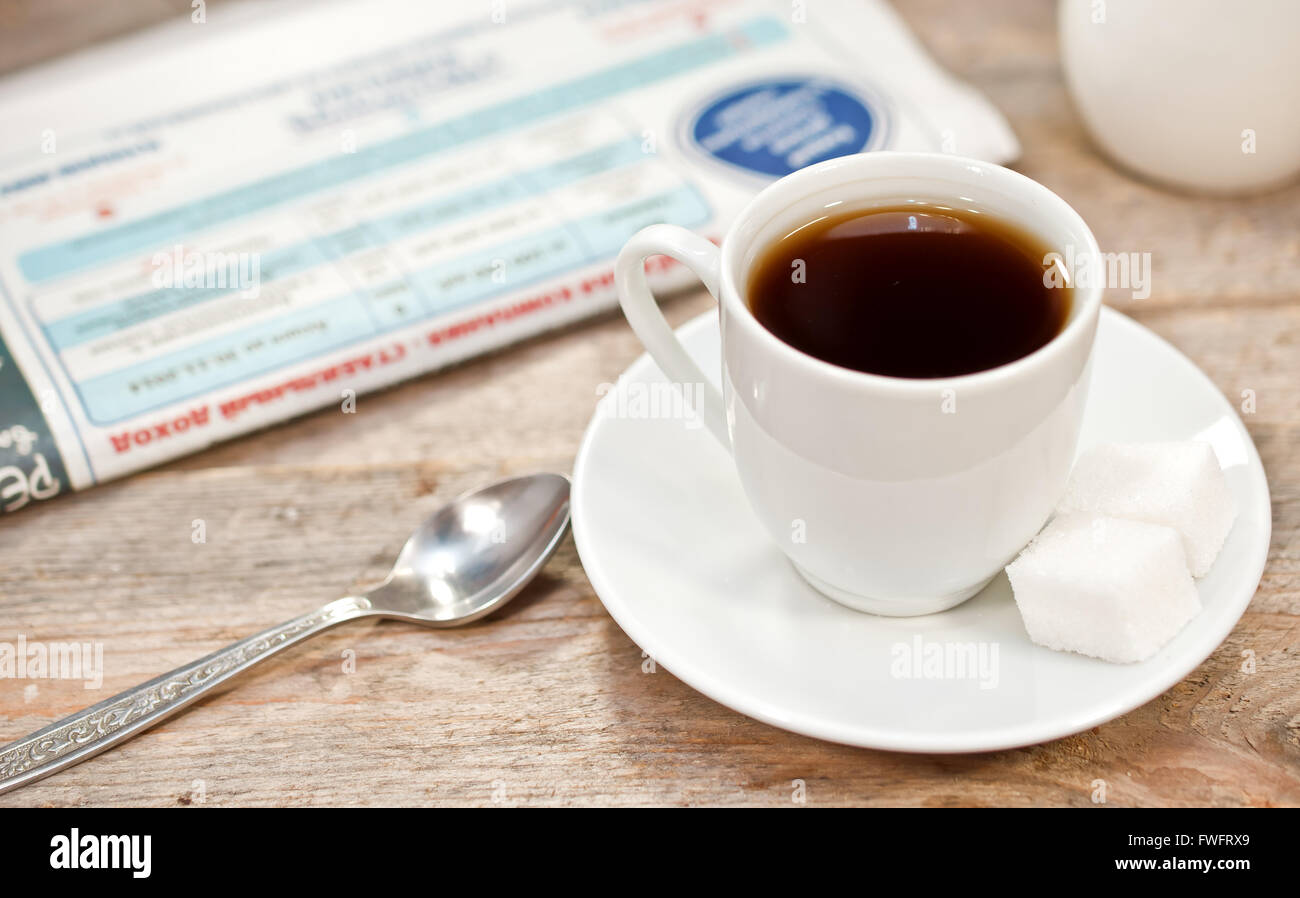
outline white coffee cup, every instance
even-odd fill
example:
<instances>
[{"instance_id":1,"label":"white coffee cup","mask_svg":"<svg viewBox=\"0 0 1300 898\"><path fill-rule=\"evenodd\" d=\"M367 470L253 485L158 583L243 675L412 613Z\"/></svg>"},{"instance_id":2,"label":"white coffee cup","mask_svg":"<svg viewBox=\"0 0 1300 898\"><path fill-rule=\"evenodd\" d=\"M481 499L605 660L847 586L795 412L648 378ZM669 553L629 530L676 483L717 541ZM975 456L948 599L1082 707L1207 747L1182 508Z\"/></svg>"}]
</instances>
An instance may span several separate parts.
<instances>
[{"instance_id":1,"label":"white coffee cup","mask_svg":"<svg viewBox=\"0 0 1300 898\"><path fill-rule=\"evenodd\" d=\"M668 378L703 400L698 412L714 436L731 451L745 493L757 517L807 581L829 597L858 610L899 617L950 609L981 590L1044 524L1063 491L1072 462L1088 387L1089 363L1101 301L1101 287L1074 285L1070 315L1061 332L1042 348L1004 366L952 378L909 379L861 373L814 358L781 341L757 321L744 300L747 276L758 253L795 228L829 214L912 203L963 208L1019 225L1062 254L1073 248L1073 258L1099 259L1096 240L1080 216L1058 196L1027 177L993 164L941 154L875 152L832 159L796 172L768 186L738 215L719 248L680 226L654 225L634 235L619 255L614 272L620 301L632 328ZM722 349L722 393L713 388L666 323L646 283L643 260L663 253L690 267L719 302Z\"/></svg>"}]
</instances>

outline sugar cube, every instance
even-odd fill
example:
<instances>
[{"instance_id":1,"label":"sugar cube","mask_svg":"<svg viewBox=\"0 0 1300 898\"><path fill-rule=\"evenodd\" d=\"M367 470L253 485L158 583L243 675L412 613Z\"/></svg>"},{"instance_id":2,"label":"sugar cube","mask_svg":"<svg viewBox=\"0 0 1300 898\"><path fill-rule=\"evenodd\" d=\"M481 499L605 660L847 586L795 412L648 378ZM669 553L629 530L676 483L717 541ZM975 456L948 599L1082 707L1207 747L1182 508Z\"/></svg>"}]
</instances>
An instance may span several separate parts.
<instances>
[{"instance_id":1,"label":"sugar cube","mask_svg":"<svg viewBox=\"0 0 1300 898\"><path fill-rule=\"evenodd\" d=\"M1201 608L1198 592L1187 568L1181 539L1176 531L1165 526L1092 514L1070 514L1056 517L1006 569L1025 626L1032 641L1052 649L1076 652L1114 662L1124 663L1145 660L1166 644Z\"/></svg>"},{"instance_id":2,"label":"sugar cube","mask_svg":"<svg viewBox=\"0 0 1300 898\"><path fill-rule=\"evenodd\" d=\"M1209 571L1236 519L1235 505L1213 448L1206 442L1170 442L1164 443L1102 444L1084 452L1075 465L1064 496L1057 509L1058 513L1088 512L1170 526L1180 533L1192 575L1199 578Z\"/></svg>"}]
</instances>

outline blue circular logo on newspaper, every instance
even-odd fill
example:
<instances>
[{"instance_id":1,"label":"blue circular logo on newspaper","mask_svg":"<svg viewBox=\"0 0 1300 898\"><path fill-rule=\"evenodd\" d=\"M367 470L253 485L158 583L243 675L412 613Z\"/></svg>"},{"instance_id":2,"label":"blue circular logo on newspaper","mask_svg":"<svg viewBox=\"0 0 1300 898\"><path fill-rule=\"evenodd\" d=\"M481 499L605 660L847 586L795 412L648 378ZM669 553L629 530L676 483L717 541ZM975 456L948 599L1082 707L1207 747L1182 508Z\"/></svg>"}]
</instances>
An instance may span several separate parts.
<instances>
[{"instance_id":1,"label":"blue circular logo on newspaper","mask_svg":"<svg viewBox=\"0 0 1300 898\"><path fill-rule=\"evenodd\" d=\"M831 158L856 153L878 145L883 134L884 115L879 105L851 87L822 79L792 77L753 83L729 92L706 103L686 124L688 141L712 158L761 176L780 177L804 167Z\"/></svg>"}]
</instances>

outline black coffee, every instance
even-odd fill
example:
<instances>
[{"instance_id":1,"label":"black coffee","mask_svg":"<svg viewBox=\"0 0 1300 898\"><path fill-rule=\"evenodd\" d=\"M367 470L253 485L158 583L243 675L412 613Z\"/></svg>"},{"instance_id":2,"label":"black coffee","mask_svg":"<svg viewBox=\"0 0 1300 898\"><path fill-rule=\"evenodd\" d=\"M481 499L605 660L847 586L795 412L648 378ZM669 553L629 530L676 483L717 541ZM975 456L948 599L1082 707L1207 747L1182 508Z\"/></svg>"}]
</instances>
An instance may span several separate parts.
<instances>
[{"instance_id":1,"label":"black coffee","mask_svg":"<svg viewBox=\"0 0 1300 898\"><path fill-rule=\"evenodd\" d=\"M910 378L931 378L966 374L1000 366L1034 352L1061 331L1070 310L1070 289L1044 284L1044 258L1052 250L1038 238L990 215L930 206L910 206L873 209L819 219L801 227L766 247L756 259L747 288L747 301L756 318L779 339L810 355L843 367L876 374Z\"/></svg>"}]
</instances>

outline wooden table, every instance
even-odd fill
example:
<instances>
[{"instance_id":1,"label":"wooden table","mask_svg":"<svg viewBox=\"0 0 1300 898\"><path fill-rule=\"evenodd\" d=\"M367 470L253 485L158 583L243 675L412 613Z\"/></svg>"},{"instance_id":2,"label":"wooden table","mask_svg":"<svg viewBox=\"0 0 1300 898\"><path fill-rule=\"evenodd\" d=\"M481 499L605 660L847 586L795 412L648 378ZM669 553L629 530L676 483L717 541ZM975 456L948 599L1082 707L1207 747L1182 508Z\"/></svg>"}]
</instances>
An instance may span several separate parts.
<instances>
[{"instance_id":1,"label":"wooden table","mask_svg":"<svg viewBox=\"0 0 1300 898\"><path fill-rule=\"evenodd\" d=\"M828 744L772 728L715 704L662 670L643 674L641 652L604 612L568 540L540 580L501 616L464 631L431 631L398 624L350 625L290 651L223 692L109 754L0 800L0 805L342 805L346 804L791 805L793 780L804 780L811 805L1091 805L1094 779L1107 781L1109 805L1300 805L1300 440L1300 186L1246 201L1192 198L1149 187L1100 158L1073 111L1058 68L1052 3L1041 0L897 0L897 8L941 62L982 89L1006 112L1024 145L1018 168L1061 194L1089 221L1105 249L1153 253L1155 286L1148 300L1109 300L1189 354L1234 403L1244 389L1256 391L1256 411L1243 417L1258 446L1273 490L1274 532L1268 566L1254 601L1227 641L1187 679L1151 703L1102 727L1045 745L977 756L910 756ZM76 709L381 576L410 528L443 500L502 475L544 469L568 471L602 383L612 381L641 351L620 315L610 315L358 401L358 413L321 412L150 472L0 520L0 639L103 642L105 681L98 692L67 681L0 681L0 740L16 738ZM184 0L137 4L0 1L0 59L10 69L189 8ZM677 323L711 307L698 292L667 303ZM191 521L206 521L207 543L191 542ZM1242 672L1247 651L1257 659L1255 673Z\"/></svg>"}]
</instances>

